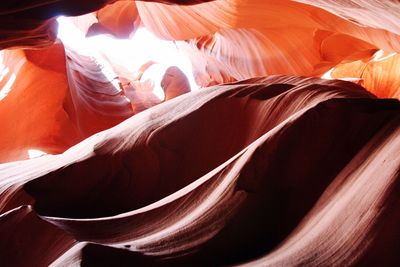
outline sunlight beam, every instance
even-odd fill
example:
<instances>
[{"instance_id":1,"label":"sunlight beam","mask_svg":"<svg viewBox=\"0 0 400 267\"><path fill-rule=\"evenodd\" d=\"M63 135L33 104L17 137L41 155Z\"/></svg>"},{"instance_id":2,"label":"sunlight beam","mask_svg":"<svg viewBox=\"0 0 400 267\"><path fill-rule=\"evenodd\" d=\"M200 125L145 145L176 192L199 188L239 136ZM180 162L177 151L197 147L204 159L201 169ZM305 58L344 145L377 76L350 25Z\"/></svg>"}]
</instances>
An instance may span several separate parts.
<instances>
[{"instance_id":1,"label":"sunlight beam","mask_svg":"<svg viewBox=\"0 0 400 267\"><path fill-rule=\"evenodd\" d=\"M166 69L172 66L178 67L187 77L192 90L197 90L199 86L194 79L191 61L186 53L178 49L174 41L161 40L149 31L142 27L138 29L130 39L119 39L115 38L110 35L102 34L89 37L85 37L84 33L77 28L69 18L60 16L57 20L59 24L58 38L62 41L67 48L71 49L80 54L93 56L98 64L102 66L102 71L106 78L120 91L118 76L109 62L112 62L119 66L122 66L133 77L140 69L145 64L150 61L155 62L157 66L151 67L145 70L143 78L152 80L154 87L153 93L160 99L164 100L164 93L160 85L162 77Z\"/></svg>"}]
</instances>

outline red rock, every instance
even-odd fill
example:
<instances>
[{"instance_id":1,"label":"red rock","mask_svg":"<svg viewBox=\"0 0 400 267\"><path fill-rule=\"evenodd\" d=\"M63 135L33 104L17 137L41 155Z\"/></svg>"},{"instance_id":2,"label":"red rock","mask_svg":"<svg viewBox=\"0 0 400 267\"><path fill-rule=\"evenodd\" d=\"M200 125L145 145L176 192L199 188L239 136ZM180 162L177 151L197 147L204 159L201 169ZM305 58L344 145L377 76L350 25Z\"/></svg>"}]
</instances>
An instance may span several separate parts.
<instances>
[{"instance_id":1,"label":"red rock","mask_svg":"<svg viewBox=\"0 0 400 267\"><path fill-rule=\"evenodd\" d=\"M400 4L395 1L246 0L78 1L6 1L0 6L0 266L123 266L225 266L229 265L274 266L399 266L400 229L400 175L400 107L399 98ZM174 41L179 52L187 52L192 63L194 78L203 89L191 92L188 74L175 66L161 70L157 79L148 75L160 63L152 59L138 63L134 70L125 67L104 52L80 51L78 45L55 39L58 15L79 16L68 19L85 35L110 34L115 38L131 38L141 26L164 39ZM28 159L29 153L37 150L49 155ZM160 99L153 91L157 86L164 91L165 99Z\"/></svg>"},{"instance_id":2,"label":"red rock","mask_svg":"<svg viewBox=\"0 0 400 267\"><path fill-rule=\"evenodd\" d=\"M381 242L378 237L383 225L391 225L389 218L398 214L398 208L392 204L399 200L394 187L398 184L399 115L400 105L397 100L378 100L358 86L348 82L276 76L245 81L235 84L215 87L182 96L147 110L110 129L92 136L61 155L47 156L17 164L0 165L3 180L8 181L3 190L16 183L24 186L10 189L16 193L27 192L31 197L21 202L9 197L2 197L2 205L11 209L20 205L31 205L41 218L72 234L74 239L103 245L102 249L83 243L73 247L57 260L56 264L71 264L75 262L105 262L122 254L120 260L132 264L144 262L194 265L248 263L279 264L302 264L325 265L358 261L360 256L377 258L367 245ZM395 243L385 249L391 263L396 262ZM128 254L126 249L146 254ZM394 225L390 231L397 232Z\"/></svg>"}]
</instances>

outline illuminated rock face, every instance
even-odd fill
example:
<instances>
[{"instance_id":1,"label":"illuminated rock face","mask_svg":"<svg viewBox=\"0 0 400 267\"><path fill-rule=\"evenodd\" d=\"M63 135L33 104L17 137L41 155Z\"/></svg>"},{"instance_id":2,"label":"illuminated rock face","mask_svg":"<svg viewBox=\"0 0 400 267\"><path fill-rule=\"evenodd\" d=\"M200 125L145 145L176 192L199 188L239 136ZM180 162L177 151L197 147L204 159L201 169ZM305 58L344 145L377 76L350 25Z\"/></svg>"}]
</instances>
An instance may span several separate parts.
<instances>
[{"instance_id":1,"label":"illuminated rock face","mask_svg":"<svg viewBox=\"0 0 400 267\"><path fill-rule=\"evenodd\" d=\"M29 1L0 4L0 266L64 266L75 265L116 266L120 265L163 266L257 265L262 266L399 266L400 182L400 82L399 78L400 22L400 5L399 1L238 0L195 1ZM76 31L73 36L60 30L57 40L57 15L79 17L58 19ZM163 39L167 50L153 44L151 33ZM98 49L97 44L109 45ZM168 58L177 62L166 63Z\"/></svg>"},{"instance_id":2,"label":"illuminated rock face","mask_svg":"<svg viewBox=\"0 0 400 267\"><path fill-rule=\"evenodd\" d=\"M0 117L2 128L0 135L1 142L0 153L0 162L5 162L17 159L23 159L28 157L28 149L38 149L53 154L61 153L83 139L72 122L67 110L69 93L66 74L64 49L62 45L58 44L42 50L12 50L3 52L3 70L4 76L1 82L3 87L0 92L3 93L0 103Z\"/></svg>"}]
</instances>

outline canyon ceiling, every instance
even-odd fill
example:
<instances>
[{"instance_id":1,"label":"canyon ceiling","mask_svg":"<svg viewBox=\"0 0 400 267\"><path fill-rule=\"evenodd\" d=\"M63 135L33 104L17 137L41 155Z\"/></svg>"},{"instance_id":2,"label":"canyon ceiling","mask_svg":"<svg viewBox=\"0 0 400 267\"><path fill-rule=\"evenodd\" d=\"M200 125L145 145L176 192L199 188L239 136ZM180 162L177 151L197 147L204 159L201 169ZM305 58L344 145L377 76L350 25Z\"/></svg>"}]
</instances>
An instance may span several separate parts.
<instances>
[{"instance_id":1,"label":"canyon ceiling","mask_svg":"<svg viewBox=\"0 0 400 267\"><path fill-rule=\"evenodd\" d=\"M400 10L400 2L396 0L298 0L173 0L169 1L61 0L26 0L0 2L0 266L217 266L224 265L273 266L400 266ZM143 55L153 49L173 60L185 54L190 71L178 64L167 65L155 59L146 59ZM137 37L145 32L171 46L167 52ZM68 33L62 34L62 22L74 29L78 39ZM94 47L109 42L107 48Z\"/></svg>"}]
</instances>

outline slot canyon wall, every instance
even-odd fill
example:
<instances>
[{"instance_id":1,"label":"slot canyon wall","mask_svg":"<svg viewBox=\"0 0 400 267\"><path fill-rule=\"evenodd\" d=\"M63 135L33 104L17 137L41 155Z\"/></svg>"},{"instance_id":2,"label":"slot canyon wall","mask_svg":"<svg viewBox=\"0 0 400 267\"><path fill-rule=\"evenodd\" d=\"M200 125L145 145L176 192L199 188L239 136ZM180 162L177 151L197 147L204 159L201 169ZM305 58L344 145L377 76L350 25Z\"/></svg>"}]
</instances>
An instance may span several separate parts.
<instances>
[{"instance_id":1,"label":"slot canyon wall","mask_svg":"<svg viewBox=\"0 0 400 267\"><path fill-rule=\"evenodd\" d=\"M172 0L168 1L62 0L29 0L0 2L0 266L225 266L236 265L259 266L400 266L400 1L344 0L339 1L301 0ZM125 65L108 51L85 47L72 38L59 34L60 15L85 39L103 35L116 40L133 40L143 28L164 41L170 41L178 52L186 54L191 65L193 77L176 65L160 68L160 62L132 60L131 65ZM144 42L144 49L151 49L151 45ZM154 92L160 87L162 98ZM199 88L193 88L192 77Z\"/></svg>"}]
</instances>

